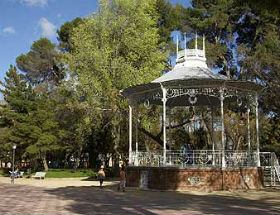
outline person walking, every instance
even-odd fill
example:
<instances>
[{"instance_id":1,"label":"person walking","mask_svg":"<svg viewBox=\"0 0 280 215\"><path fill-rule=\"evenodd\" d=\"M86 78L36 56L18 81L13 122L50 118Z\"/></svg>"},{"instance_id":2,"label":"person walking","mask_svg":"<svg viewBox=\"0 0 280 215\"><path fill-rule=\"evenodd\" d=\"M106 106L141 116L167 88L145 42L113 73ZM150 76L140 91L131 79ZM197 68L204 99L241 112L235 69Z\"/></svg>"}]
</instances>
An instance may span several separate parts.
<instances>
[{"instance_id":1,"label":"person walking","mask_svg":"<svg viewBox=\"0 0 280 215\"><path fill-rule=\"evenodd\" d=\"M125 170L123 165L120 172L120 181L119 190L123 190L121 191L125 192L126 179L126 175Z\"/></svg>"},{"instance_id":2,"label":"person walking","mask_svg":"<svg viewBox=\"0 0 280 215\"><path fill-rule=\"evenodd\" d=\"M98 172L97 179L99 180L100 184L100 188L102 188L102 186L106 176L105 177L104 167L102 164Z\"/></svg>"}]
</instances>

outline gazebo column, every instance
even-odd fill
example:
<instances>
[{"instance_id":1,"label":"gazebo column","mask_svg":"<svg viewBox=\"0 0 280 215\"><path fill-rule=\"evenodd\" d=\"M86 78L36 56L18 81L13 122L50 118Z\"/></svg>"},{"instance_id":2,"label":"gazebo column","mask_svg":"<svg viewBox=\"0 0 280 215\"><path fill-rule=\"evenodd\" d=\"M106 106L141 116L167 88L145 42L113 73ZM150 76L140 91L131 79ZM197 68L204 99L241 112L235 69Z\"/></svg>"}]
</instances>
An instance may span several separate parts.
<instances>
[{"instance_id":1,"label":"gazebo column","mask_svg":"<svg viewBox=\"0 0 280 215\"><path fill-rule=\"evenodd\" d=\"M215 147L214 132L214 122L213 111L213 107L211 107L211 125L212 141L212 165L215 166Z\"/></svg>"},{"instance_id":2,"label":"gazebo column","mask_svg":"<svg viewBox=\"0 0 280 215\"><path fill-rule=\"evenodd\" d=\"M222 167L224 168L226 167L225 154L225 136L224 119L224 91L222 88L220 91L220 95L221 111L221 116L222 132L221 130L222 136Z\"/></svg>"},{"instance_id":3,"label":"gazebo column","mask_svg":"<svg viewBox=\"0 0 280 215\"><path fill-rule=\"evenodd\" d=\"M258 107L258 95L256 92L255 98L256 118L256 143L257 159L257 166L260 167L260 153L259 138L259 122Z\"/></svg>"},{"instance_id":4,"label":"gazebo column","mask_svg":"<svg viewBox=\"0 0 280 215\"><path fill-rule=\"evenodd\" d=\"M132 126L133 128L132 121L132 109L133 101L131 96L129 99L129 165L133 164L132 163Z\"/></svg>"},{"instance_id":5,"label":"gazebo column","mask_svg":"<svg viewBox=\"0 0 280 215\"><path fill-rule=\"evenodd\" d=\"M136 114L135 129L135 150L136 154L135 165L138 166L138 106L137 104L135 110Z\"/></svg>"},{"instance_id":6,"label":"gazebo column","mask_svg":"<svg viewBox=\"0 0 280 215\"><path fill-rule=\"evenodd\" d=\"M248 143L248 151L250 154L251 150L251 140L250 125L250 108L248 104L247 109L247 128L248 132L247 130L248 135L247 139Z\"/></svg>"},{"instance_id":7,"label":"gazebo column","mask_svg":"<svg viewBox=\"0 0 280 215\"><path fill-rule=\"evenodd\" d=\"M166 104L167 100L166 96L167 92L165 88L162 85L161 89L162 87L163 98L162 96L163 108L162 124L163 128L163 164L166 165Z\"/></svg>"}]
</instances>

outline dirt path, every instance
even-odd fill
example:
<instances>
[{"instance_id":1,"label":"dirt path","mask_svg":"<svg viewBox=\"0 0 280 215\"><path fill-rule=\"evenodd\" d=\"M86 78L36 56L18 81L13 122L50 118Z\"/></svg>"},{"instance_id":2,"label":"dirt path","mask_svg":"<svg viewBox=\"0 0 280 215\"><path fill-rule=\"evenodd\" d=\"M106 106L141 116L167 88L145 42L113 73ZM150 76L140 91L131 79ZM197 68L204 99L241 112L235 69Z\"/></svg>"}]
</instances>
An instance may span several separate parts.
<instances>
[{"instance_id":1,"label":"dirt path","mask_svg":"<svg viewBox=\"0 0 280 215\"><path fill-rule=\"evenodd\" d=\"M163 192L141 191L134 189L128 189L125 193L116 191L116 182L107 182L102 190L97 186L97 182L87 181L81 178L69 179L48 179L39 181L34 179L17 179L14 185L10 184L9 178L0 178L0 209L0 215L13 214L112 214L208 214L222 214L226 215L245 214L261 215L268 214L280 215L280 190L271 189L256 191L213 192L211 193L186 192L182 193L176 192Z\"/></svg>"},{"instance_id":2,"label":"dirt path","mask_svg":"<svg viewBox=\"0 0 280 215\"><path fill-rule=\"evenodd\" d=\"M86 178L60 178L62 179L54 178L39 179L35 179L29 178L31 179L23 178L19 178L15 179L15 184L22 185L27 185L40 187L49 188L55 188L71 186L98 186L100 182L96 181L89 180ZM10 178L8 177L0 177L0 182L10 184L11 182ZM105 186L109 186L113 185L117 183L116 181L105 181L104 184Z\"/></svg>"}]
</instances>

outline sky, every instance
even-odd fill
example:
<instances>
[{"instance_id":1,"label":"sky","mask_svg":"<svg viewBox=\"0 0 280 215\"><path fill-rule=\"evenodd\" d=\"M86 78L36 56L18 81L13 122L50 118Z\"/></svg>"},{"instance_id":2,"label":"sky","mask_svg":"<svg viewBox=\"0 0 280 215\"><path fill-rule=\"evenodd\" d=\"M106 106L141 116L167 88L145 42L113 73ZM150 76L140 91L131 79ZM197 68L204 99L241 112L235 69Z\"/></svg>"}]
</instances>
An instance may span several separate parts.
<instances>
[{"instance_id":1,"label":"sky","mask_svg":"<svg viewBox=\"0 0 280 215\"><path fill-rule=\"evenodd\" d=\"M62 24L77 17L84 17L90 14L98 8L97 0L0 0L0 80L3 80L6 72L11 64L15 65L15 60L20 54L24 54L28 52L32 43L42 37L46 37L53 42L57 42L56 38L57 36L56 31ZM179 3L185 6L189 6L189 0L169 0L173 4Z\"/></svg>"}]
</instances>

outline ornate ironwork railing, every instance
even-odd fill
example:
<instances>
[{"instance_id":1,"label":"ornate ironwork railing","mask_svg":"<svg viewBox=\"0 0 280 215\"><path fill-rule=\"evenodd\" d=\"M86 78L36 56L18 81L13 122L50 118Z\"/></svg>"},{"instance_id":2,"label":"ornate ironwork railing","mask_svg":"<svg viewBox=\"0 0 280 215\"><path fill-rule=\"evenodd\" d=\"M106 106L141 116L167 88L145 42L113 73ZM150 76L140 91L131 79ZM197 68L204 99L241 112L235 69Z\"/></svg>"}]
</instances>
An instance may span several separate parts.
<instances>
[{"instance_id":1,"label":"ornate ironwork railing","mask_svg":"<svg viewBox=\"0 0 280 215\"><path fill-rule=\"evenodd\" d=\"M273 166L272 166L274 169L275 174L274 175L275 179L274 177L274 186L275 184L276 179L279 183L280 181L280 168L278 159L275 153L271 153L271 159Z\"/></svg>"},{"instance_id":2,"label":"ornate ironwork railing","mask_svg":"<svg viewBox=\"0 0 280 215\"><path fill-rule=\"evenodd\" d=\"M278 159L275 153L273 152L264 152L260 153L261 166L263 167L264 171L264 175L265 185L268 186L279 186L280 184L280 168Z\"/></svg>"},{"instance_id":3,"label":"ornate ironwork railing","mask_svg":"<svg viewBox=\"0 0 280 215\"><path fill-rule=\"evenodd\" d=\"M151 151L145 152L141 151L137 152L132 152L132 161L131 165L138 166L152 166L157 167L161 166L180 167L222 167L222 150L211 151L213 150L200 150L182 151L178 151L166 150L166 161L164 165L163 160L163 155L162 151ZM259 155L255 152L233 151L225 151L225 161L227 167L250 167L257 166L258 156L260 157L261 166L276 166L277 170L280 176L280 169L279 164L277 165L276 164L277 159L274 153L268 152L260 152Z\"/></svg>"}]
</instances>

